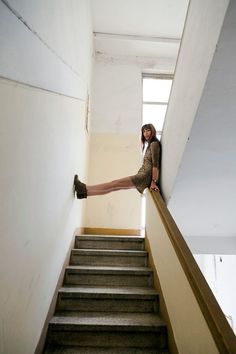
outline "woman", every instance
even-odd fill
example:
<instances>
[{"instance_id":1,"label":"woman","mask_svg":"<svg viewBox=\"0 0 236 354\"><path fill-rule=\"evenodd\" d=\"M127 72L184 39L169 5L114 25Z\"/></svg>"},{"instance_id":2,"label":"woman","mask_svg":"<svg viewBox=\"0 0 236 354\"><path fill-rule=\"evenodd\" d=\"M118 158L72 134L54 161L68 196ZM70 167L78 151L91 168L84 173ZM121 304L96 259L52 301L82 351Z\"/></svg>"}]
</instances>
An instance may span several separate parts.
<instances>
[{"instance_id":1,"label":"woman","mask_svg":"<svg viewBox=\"0 0 236 354\"><path fill-rule=\"evenodd\" d=\"M88 198L86 196L93 196L106 194L114 191L135 188L142 194L144 190L148 187L152 190L160 191L157 185L159 174L160 165L161 149L160 143L156 136L156 130L152 124L145 124L141 130L141 134L142 150L146 149L143 160L143 164L136 175L131 176L123 178L106 183L96 185L88 186L83 183L79 180L77 175L75 175L74 180L74 188L78 199Z\"/></svg>"}]
</instances>

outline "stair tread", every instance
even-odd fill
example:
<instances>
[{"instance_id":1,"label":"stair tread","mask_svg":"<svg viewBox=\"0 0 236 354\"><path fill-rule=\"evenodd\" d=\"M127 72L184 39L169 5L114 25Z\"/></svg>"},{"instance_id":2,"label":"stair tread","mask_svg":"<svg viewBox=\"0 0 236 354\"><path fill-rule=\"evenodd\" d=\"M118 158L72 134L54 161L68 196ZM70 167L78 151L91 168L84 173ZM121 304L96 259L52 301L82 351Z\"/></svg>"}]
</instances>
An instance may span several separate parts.
<instances>
[{"instance_id":1,"label":"stair tread","mask_svg":"<svg viewBox=\"0 0 236 354\"><path fill-rule=\"evenodd\" d=\"M76 238L81 239L88 240L92 240L115 241L137 241L144 241L145 238L142 236L136 236L118 235L105 235L107 236L101 235L91 235L87 234L85 235L77 235Z\"/></svg>"},{"instance_id":2,"label":"stair tread","mask_svg":"<svg viewBox=\"0 0 236 354\"><path fill-rule=\"evenodd\" d=\"M88 326L96 326L97 329L105 328L107 327L115 329L116 328L133 328L142 330L149 329L153 328L153 329L166 326L162 318L157 314L136 313L132 313L94 312L78 312L76 316L72 316L66 311L59 316L55 316L51 319L50 324L53 325L58 325L81 326L85 327Z\"/></svg>"},{"instance_id":3,"label":"stair tread","mask_svg":"<svg viewBox=\"0 0 236 354\"><path fill-rule=\"evenodd\" d=\"M97 295L95 294L102 294L109 295L107 294L116 295L154 295L154 296L158 295L157 291L156 290L152 288L138 287L122 287L124 288L118 287L107 287L97 286L99 287L93 286L79 286L73 287L69 286L67 287L62 287L59 289L59 293L80 294L91 294L95 296Z\"/></svg>"}]
</instances>

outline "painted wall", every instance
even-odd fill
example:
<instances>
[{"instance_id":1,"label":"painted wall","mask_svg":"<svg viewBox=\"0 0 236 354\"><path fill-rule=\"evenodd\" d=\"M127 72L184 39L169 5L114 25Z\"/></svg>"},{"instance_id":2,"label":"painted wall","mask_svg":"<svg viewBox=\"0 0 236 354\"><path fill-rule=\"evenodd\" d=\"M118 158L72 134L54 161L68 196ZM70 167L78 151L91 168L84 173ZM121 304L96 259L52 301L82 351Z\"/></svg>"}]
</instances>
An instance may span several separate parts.
<instances>
[{"instance_id":1,"label":"painted wall","mask_svg":"<svg viewBox=\"0 0 236 354\"><path fill-rule=\"evenodd\" d=\"M194 293L183 269L178 258L162 220L162 218L158 211L150 192L147 192L147 206L146 233L154 264L157 272L172 328L178 353L183 354L195 354L204 353L219 354L219 352L199 305Z\"/></svg>"},{"instance_id":2,"label":"painted wall","mask_svg":"<svg viewBox=\"0 0 236 354\"><path fill-rule=\"evenodd\" d=\"M236 1L231 1L228 7L215 53L195 118L177 177L172 197L168 205L184 235L192 238L197 237L198 242L205 238L212 238L212 252L208 247L208 253L214 253L215 242L224 245L221 250L216 251L220 254L224 253L227 245L229 254L236 254L236 222L235 215L236 183L236 165L235 161L236 145L235 134L236 124L235 120L236 110L235 104L236 90L235 84L236 76L235 64L236 58L236 28L235 24L236 12ZM231 238L235 238L234 244L229 242Z\"/></svg>"},{"instance_id":3,"label":"painted wall","mask_svg":"<svg viewBox=\"0 0 236 354\"><path fill-rule=\"evenodd\" d=\"M236 125L235 121L236 109L235 103L236 91L235 83L236 79L235 63L236 59L236 2L230 0L225 16L214 54L192 127L189 136L168 205L173 217L185 238L192 252L197 255L200 267L225 314L232 317L235 331L236 312L235 299L236 284L234 275L236 248L236 227L235 210L236 188L236 165L235 160L236 144L235 135ZM187 108L192 109L190 104L194 104L196 97L193 90L204 68L201 63L195 71L195 78L184 75L183 80L191 80L188 84L189 105L183 105L183 114L187 112ZM196 59L202 44L206 38L210 39L208 30L206 31L195 48ZM223 5L224 1L213 1L214 12L219 5ZM175 140L180 139L180 130L182 126L178 128L176 123L176 134ZM179 124L183 124L176 109L176 118ZM209 48L206 44L202 58L204 59ZM199 12L198 16L205 16L205 12ZM186 120L192 117L189 110L189 118L186 114ZM194 60L188 74L194 67ZM225 15L222 8L222 12L220 16ZM176 72L176 79L180 79ZM176 156L175 150L172 157ZM219 261L220 256L224 261ZM202 29L198 29L200 34Z\"/></svg>"},{"instance_id":4,"label":"painted wall","mask_svg":"<svg viewBox=\"0 0 236 354\"><path fill-rule=\"evenodd\" d=\"M236 285L234 272L236 265L236 255L208 254L195 254L195 258L199 266L214 294L226 317L228 321L235 333L236 333L236 308L235 304L236 290Z\"/></svg>"},{"instance_id":5,"label":"painted wall","mask_svg":"<svg viewBox=\"0 0 236 354\"><path fill-rule=\"evenodd\" d=\"M1 47L0 64L0 75L16 81L23 82L34 86L43 88L74 97L84 98L87 90L87 84L90 80L90 64L91 40L88 40L85 32L92 32L90 20L89 2L84 0L71 0L67 1L63 0L53 0L49 2L45 0L28 2L28 0L7 0L8 7L2 2L0 2L0 12L1 16L0 29L0 43Z\"/></svg>"},{"instance_id":6,"label":"painted wall","mask_svg":"<svg viewBox=\"0 0 236 354\"><path fill-rule=\"evenodd\" d=\"M1 108L0 125L0 193L1 197L0 216L0 311L1 315L0 326L0 354L32 354L36 348L62 266L76 228L84 225L84 205L75 200L73 194L73 175L80 170L80 175L85 178L87 171L87 157L88 137L85 127L86 98L89 85L92 43L91 26L89 20L88 1L45 1L32 4L26 1L10 1L11 10L0 2L0 45L1 49L0 82L0 104ZM67 38L73 31L80 34L81 42L74 46ZM15 11L19 11L22 17L35 31L34 33L18 19ZM78 20L83 14L87 14L86 26ZM71 74L75 70L80 76Z\"/></svg>"},{"instance_id":7,"label":"painted wall","mask_svg":"<svg viewBox=\"0 0 236 354\"><path fill-rule=\"evenodd\" d=\"M88 185L96 184L135 174L137 172L141 162L140 136L141 120L141 104L142 100L141 73L139 66L101 61L96 61L94 64L93 89L91 99L91 140ZM120 191L106 195L92 197L87 200L86 219L86 227L102 227L115 228L140 229L141 201L140 194L135 190L129 190L127 191Z\"/></svg>"},{"instance_id":8,"label":"painted wall","mask_svg":"<svg viewBox=\"0 0 236 354\"><path fill-rule=\"evenodd\" d=\"M185 151L191 129L198 107L208 73L215 51L217 42L229 1L227 0L199 0L194 0L189 2L189 7L177 62L171 93L162 136L163 155L162 160L162 190L167 202L171 199L176 177L181 166L184 151Z\"/></svg>"},{"instance_id":9,"label":"painted wall","mask_svg":"<svg viewBox=\"0 0 236 354\"><path fill-rule=\"evenodd\" d=\"M139 136L132 134L97 133L99 134L92 134L90 148L90 155L88 185L90 185L107 182L119 178L132 175L136 173L140 164ZM102 227L124 229L140 229L141 224L141 196L135 188L134 190L119 191L102 196L96 196L88 198L87 202L86 217L86 227Z\"/></svg>"},{"instance_id":10,"label":"painted wall","mask_svg":"<svg viewBox=\"0 0 236 354\"><path fill-rule=\"evenodd\" d=\"M174 59L152 58L136 57L112 56L97 53L94 63L91 102L91 147L90 154L88 184L96 184L136 174L142 162L140 139L140 132L142 124L142 72L173 73L175 63ZM135 190L121 191L98 197L92 197L87 200L86 227L100 227L134 229L141 229L141 195Z\"/></svg>"}]
</instances>

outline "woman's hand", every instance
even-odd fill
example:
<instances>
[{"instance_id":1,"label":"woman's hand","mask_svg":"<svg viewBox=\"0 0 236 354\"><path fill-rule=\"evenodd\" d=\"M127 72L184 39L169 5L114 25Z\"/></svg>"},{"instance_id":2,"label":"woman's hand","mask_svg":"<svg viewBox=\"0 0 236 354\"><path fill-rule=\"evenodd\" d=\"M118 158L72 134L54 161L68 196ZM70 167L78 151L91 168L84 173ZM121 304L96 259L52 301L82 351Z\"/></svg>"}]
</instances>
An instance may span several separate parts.
<instances>
[{"instance_id":1,"label":"woman's hand","mask_svg":"<svg viewBox=\"0 0 236 354\"><path fill-rule=\"evenodd\" d=\"M155 181L152 180L150 188L150 190L159 191L159 190L158 186L157 186Z\"/></svg>"}]
</instances>

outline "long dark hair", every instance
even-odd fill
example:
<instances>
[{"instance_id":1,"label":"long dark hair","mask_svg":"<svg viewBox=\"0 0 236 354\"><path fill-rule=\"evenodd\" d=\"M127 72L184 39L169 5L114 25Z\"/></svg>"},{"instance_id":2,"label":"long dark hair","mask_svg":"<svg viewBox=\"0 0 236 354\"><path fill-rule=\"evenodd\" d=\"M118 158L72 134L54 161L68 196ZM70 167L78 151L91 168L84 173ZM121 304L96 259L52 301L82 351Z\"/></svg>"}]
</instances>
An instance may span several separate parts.
<instances>
[{"instance_id":1,"label":"long dark hair","mask_svg":"<svg viewBox=\"0 0 236 354\"><path fill-rule=\"evenodd\" d=\"M144 132L144 130L151 130L152 136L151 134L151 138L148 143L148 147L153 141L158 141L160 144L160 142L156 136L156 130L154 126L152 125L154 124L146 124L142 126L141 131L141 136L142 150L144 150L145 143L146 141L143 134Z\"/></svg>"}]
</instances>

